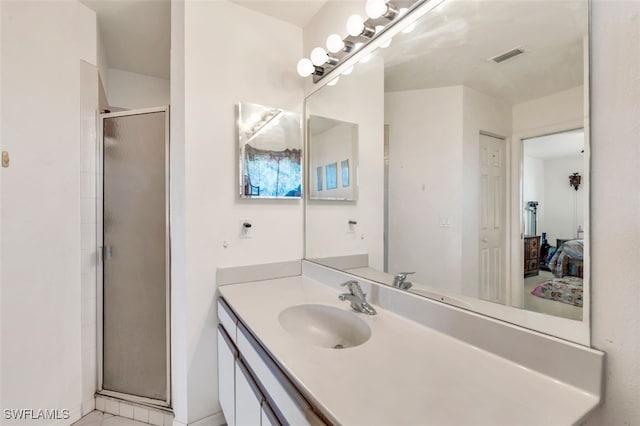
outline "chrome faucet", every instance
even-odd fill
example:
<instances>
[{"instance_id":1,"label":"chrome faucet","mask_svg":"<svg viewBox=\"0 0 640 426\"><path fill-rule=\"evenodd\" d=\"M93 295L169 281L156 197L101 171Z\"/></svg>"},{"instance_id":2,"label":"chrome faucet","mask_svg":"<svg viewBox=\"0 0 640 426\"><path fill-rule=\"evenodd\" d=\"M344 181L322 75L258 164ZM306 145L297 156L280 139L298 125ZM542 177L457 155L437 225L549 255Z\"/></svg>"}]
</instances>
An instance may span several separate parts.
<instances>
[{"instance_id":1,"label":"chrome faucet","mask_svg":"<svg viewBox=\"0 0 640 426\"><path fill-rule=\"evenodd\" d=\"M406 281L408 275L416 273L414 272L399 272L401 273L397 273L394 277L393 283L393 287L406 290L412 287L412 283Z\"/></svg>"},{"instance_id":2,"label":"chrome faucet","mask_svg":"<svg viewBox=\"0 0 640 426\"><path fill-rule=\"evenodd\" d=\"M366 301L366 294L364 294L357 281L353 280L342 283L341 286L347 286L349 290L349 293L344 293L339 295L339 299L342 301L348 300L351 304L351 308L358 312L364 313L368 315L376 315L377 313L375 309Z\"/></svg>"}]
</instances>

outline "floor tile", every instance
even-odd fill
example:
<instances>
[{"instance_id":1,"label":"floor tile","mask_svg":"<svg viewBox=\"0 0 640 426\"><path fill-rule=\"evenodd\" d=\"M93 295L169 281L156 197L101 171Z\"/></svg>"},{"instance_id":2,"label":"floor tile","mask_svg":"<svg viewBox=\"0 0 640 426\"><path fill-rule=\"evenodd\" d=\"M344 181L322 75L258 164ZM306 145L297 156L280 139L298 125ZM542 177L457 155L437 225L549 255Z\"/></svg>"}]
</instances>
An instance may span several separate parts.
<instances>
[{"instance_id":1,"label":"floor tile","mask_svg":"<svg viewBox=\"0 0 640 426\"><path fill-rule=\"evenodd\" d=\"M106 419L102 422L101 426L147 426L147 424L135 420L122 417L118 416L113 416L110 418Z\"/></svg>"}]
</instances>

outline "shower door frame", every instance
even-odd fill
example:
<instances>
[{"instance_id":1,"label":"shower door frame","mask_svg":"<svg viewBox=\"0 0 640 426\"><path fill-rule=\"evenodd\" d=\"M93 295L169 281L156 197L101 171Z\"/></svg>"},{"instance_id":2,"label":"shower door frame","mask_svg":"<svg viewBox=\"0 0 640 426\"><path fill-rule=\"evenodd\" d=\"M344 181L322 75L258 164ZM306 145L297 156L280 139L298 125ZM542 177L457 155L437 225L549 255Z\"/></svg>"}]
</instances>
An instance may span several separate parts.
<instances>
[{"instance_id":1,"label":"shower door frame","mask_svg":"<svg viewBox=\"0 0 640 426\"><path fill-rule=\"evenodd\" d=\"M104 396L114 397L136 403L148 404L167 408L171 408L171 287L171 237L170 212L170 106L165 106L157 107L127 110L109 113L98 113L97 146L97 177L96 182L97 216L96 220L97 286L96 302L97 314L97 393ZM103 386L104 360L103 356L104 344L104 308L103 283L104 273L103 267L104 201L104 120L109 118L149 114L159 112L165 112L165 231L166 305L166 316L165 320L166 334L166 385L167 393L165 401L115 391L105 390Z\"/></svg>"}]
</instances>

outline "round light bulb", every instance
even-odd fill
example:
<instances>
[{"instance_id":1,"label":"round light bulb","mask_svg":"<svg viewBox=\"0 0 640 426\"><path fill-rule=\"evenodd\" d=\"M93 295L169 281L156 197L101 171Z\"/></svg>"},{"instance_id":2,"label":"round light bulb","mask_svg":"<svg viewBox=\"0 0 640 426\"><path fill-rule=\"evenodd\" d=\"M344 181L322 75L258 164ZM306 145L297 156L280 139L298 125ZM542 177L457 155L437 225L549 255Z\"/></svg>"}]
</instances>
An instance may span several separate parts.
<instances>
[{"instance_id":1,"label":"round light bulb","mask_svg":"<svg viewBox=\"0 0 640 426\"><path fill-rule=\"evenodd\" d=\"M364 29L364 22L362 17L356 14L355 14L348 18L347 25L347 32L352 36L357 36L361 35Z\"/></svg>"},{"instance_id":2,"label":"round light bulb","mask_svg":"<svg viewBox=\"0 0 640 426\"><path fill-rule=\"evenodd\" d=\"M385 41L385 42L380 45L380 48L384 48L382 49L389 47L391 43L392 39L390 37L389 39Z\"/></svg>"},{"instance_id":3,"label":"round light bulb","mask_svg":"<svg viewBox=\"0 0 640 426\"><path fill-rule=\"evenodd\" d=\"M367 14L370 19L376 19L382 16L386 13L388 8L385 0L367 0L365 8Z\"/></svg>"},{"instance_id":4,"label":"round light bulb","mask_svg":"<svg viewBox=\"0 0 640 426\"><path fill-rule=\"evenodd\" d=\"M326 63L328 59L327 54L327 53L324 48L320 47L316 47L311 51L310 58L313 65L320 66Z\"/></svg>"},{"instance_id":5,"label":"round light bulb","mask_svg":"<svg viewBox=\"0 0 640 426\"><path fill-rule=\"evenodd\" d=\"M313 64L310 59L306 58L302 58L298 63L297 66L297 70L298 74L302 77L307 77L311 75L314 71L315 69Z\"/></svg>"},{"instance_id":6,"label":"round light bulb","mask_svg":"<svg viewBox=\"0 0 640 426\"><path fill-rule=\"evenodd\" d=\"M339 79L339 77L337 77L335 78L328 83L326 84L329 86L334 86L338 83Z\"/></svg>"},{"instance_id":7,"label":"round light bulb","mask_svg":"<svg viewBox=\"0 0 640 426\"><path fill-rule=\"evenodd\" d=\"M348 68L341 74L344 75L348 75L352 73L354 69L354 67L352 66Z\"/></svg>"},{"instance_id":8,"label":"round light bulb","mask_svg":"<svg viewBox=\"0 0 640 426\"><path fill-rule=\"evenodd\" d=\"M412 23L404 29L403 28L402 33L409 33L413 31L416 27L416 22L414 22Z\"/></svg>"},{"instance_id":9,"label":"round light bulb","mask_svg":"<svg viewBox=\"0 0 640 426\"><path fill-rule=\"evenodd\" d=\"M337 34L331 34L327 39L326 44L328 51L332 53L336 53L344 49L345 44L344 43L343 39Z\"/></svg>"}]
</instances>

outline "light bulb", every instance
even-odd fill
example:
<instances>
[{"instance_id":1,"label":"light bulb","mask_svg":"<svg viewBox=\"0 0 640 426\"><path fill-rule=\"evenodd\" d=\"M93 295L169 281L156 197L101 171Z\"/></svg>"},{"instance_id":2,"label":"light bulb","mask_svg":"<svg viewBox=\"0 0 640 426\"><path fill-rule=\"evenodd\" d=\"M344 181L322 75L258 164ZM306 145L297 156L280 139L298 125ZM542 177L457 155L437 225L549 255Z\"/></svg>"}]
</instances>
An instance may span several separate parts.
<instances>
[{"instance_id":1,"label":"light bulb","mask_svg":"<svg viewBox=\"0 0 640 426\"><path fill-rule=\"evenodd\" d=\"M382 16L386 13L388 8L385 0L367 0L365 8L367 14L370 19L376 19Z\"/></svg>"},{"instance_id":2,"label":"light bulb","mask_svg":"<svg viewBox=\"0 0 640 426\"><path fill-rule=\"evenodd\" d=\"M389 38L389 39L385 41L385 42L380 45L380 48L384 48L382 49L389 47L391 43L392 39L393 38Z\"/></svg>"},{"instance_id":3,"label":"light bulb","mask_svg":"<svg viewBox=\"0 0 640 426\"><path fill-rule=\"evenodd\" d=\"M327 53L324 48L320 47L316 47L311 51L310 58L313 65L320 66L326 63L328 59L327 54Z\"/></svg>"},{"instance_id":4,"label":"light bulb","mask_svg":"<svg viewBox=\"0 0 640 426\"><path fill-rule=\"evenodd\" d=\"M338 83L339 79L339 77L337 77L335 78L328 83L326 84L329 86L334 86Z\"/></svg>"},{"instance_id":5,"label":"light bulb","mask_svg":"<svg viewBox=\"0 0 640 426\"><path fill-rule=\"evenodd\" d=\"M348 18L347 25L347 32L352 36L357 36L361 35L364 29L364 22L362 17L356 14L355 14Z\"/></svg>"},{"instance_id":6,"label":"light bulb","mask_svg":"<svg viewBox=\"0 0 640 426\"><path fill-rule=\"evenodd\" d=\"M302 77L307 77L311 75L314 71L315 69L313 64L310 59L306 58L302 58L298 63L297 66L297 70L298 74Z\"/></svg>"},{"instance_id":7,"label":"light bulb","mask_svg":"<svg viewBox=\"0 0 640 426\"><path fill-rule=\"evenodd\" d=\"M334 53L336 53L344 49L345 44L344 43L343 39L337 34L332 34L327 38L326 43L327 48L329 52Z\"/></svg>"},{"instance_id":8,"label":"light bulb","mask_svg":"<svg viewBox=\"0 0 640 426\"><path fill-rule=\"evenodd\" d=\"M352 66L348 68L341 74L344 75L348 75L352 73L354 69L354 67Z\"/></svg>"},{"instance_id":9,"label":"light bulb","mask_svg":"<svg viewBox=\"0 0 640 426\"><path fill-rule=\"evenodd\" d=\"M412 23L404 29L403 28L402 33L409 33L413 31L416 27L416 22L414 22Z\"/></svg>"}]
</instances>

